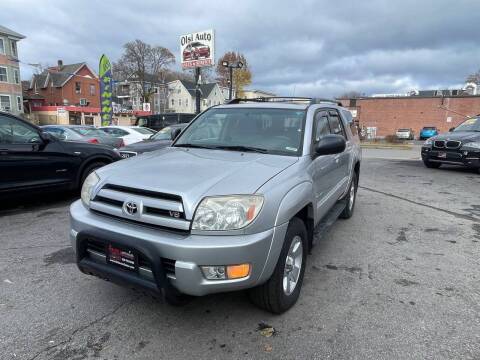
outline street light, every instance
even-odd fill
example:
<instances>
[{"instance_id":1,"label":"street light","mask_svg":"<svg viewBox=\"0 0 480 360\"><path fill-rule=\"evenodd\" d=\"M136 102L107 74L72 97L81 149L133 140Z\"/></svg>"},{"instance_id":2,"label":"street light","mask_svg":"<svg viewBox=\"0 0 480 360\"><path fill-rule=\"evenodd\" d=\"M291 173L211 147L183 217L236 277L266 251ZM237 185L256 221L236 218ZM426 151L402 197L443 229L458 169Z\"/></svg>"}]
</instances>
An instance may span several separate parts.
<instances>
[{"instance_id":1,"label":"street light","mask_svg":"<svg viewBox=\"0 0 480 360\"><path fill-rule=\"evenodd\" d=\"M233 69L242 69L244 64L240 61L234 62L235 63L230 63L227 61L222 61L222 66L229 68L229 100L233 99L232 98L233 75Z\"/></svg>"}]
</instances>

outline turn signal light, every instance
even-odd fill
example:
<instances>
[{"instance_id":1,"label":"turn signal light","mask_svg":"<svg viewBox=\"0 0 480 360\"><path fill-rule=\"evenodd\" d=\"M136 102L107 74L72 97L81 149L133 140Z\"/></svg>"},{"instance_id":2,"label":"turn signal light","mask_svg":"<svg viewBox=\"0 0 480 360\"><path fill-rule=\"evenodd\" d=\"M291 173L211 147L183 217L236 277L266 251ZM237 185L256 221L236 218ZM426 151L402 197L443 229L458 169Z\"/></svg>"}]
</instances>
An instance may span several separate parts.
<instances>
[{"instance_id":1,"label":"turn signal light","mask_svg":"<svg viewBox=\"0 0 480 360\"><path fill-rule=\"evenodd\" d=\"M246 263L245 264L233 265L231 265L227 266L227 278L230 279L236 279L246 277L249 275L250 271L250 264Z\"/></svg>"}]
</instances>

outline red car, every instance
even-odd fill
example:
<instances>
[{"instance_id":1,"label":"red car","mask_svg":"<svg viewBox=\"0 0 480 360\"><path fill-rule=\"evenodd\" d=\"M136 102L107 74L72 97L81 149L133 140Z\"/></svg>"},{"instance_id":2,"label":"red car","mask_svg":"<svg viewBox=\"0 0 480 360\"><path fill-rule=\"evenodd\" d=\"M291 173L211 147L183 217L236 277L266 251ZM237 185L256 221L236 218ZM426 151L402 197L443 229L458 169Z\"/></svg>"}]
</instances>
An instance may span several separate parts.
<instances>
[{"instance_id":1,"label":"red car","mask_svg":"<svg viewBox=\"0 0 480 360\"><path fill-rule=\"evenodd\" d=\"M199 42L192 42L184 49L183 54L183 59L184 61L195 60L202 58L209 58L210 56L210 47L207 45L203 44Z\"/></svg>"}]
</instances>

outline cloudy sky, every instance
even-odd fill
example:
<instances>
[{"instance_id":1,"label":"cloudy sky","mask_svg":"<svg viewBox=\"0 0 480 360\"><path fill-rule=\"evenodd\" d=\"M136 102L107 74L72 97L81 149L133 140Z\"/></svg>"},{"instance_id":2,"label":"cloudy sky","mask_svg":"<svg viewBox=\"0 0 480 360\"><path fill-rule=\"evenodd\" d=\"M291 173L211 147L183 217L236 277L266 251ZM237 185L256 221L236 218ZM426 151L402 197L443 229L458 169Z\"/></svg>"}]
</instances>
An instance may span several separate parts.
<instances>
[{"instance_id":1,"label":"cloudy sky","mask_svg":"<svg viewBox=\"0 0 480 360\"><path fill-rule=\"evenodd\" d=\"M0 23L26 36L18 45L22 63L22 77L28 79L34 70L28 63L56 64L57 58L69 63L86 61L96 70L100 55L105 52L113 62L119 57L124 43L138 38L148 43L168 47L179 58L179 36L186 33L213 28L216 32L216 56L232 49L244 53L253 72L252 88L272 91L280 95L335 96L348 91L358 91L365 94L380 93L401 93L416 89L453 88L461 86L466 76L480 68L480 0L396 0L296 1L244 0L240 1L146 0L126 1L96 0L2 0Z\"/></svg>"}]
</instances>

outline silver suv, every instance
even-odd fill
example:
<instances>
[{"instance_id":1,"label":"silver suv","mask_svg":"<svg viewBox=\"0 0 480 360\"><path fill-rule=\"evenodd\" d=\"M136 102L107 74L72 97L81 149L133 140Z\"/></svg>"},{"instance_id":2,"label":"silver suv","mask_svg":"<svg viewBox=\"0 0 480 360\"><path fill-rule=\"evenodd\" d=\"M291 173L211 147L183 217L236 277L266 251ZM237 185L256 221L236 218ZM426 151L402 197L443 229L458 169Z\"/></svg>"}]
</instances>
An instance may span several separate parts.
<instances>
[{"instance_id":1,"label":"silver suv","mask_svg":"<svg viewBox=\"0 0 480 360\"><path fill-rule=\"evenodd\" d=\"M188 295L199 296L212 293L248 289L254 303L271 312L280 313L290 308L298 299L306 266L306 257L313 245L314 233L325 228L338 217L349 218L353 212L359 175L361 155L357 133L350 112L333 101L304 98L262 98L253 100L234 100L227 104L213 107L202 113L185 128L170 147L105 166L88 176L82 188L81 199L71 205L71 239L79 268L82 272L125 285L163 294L169 303L182 303Z\"/></svg>"}]
</instances>

